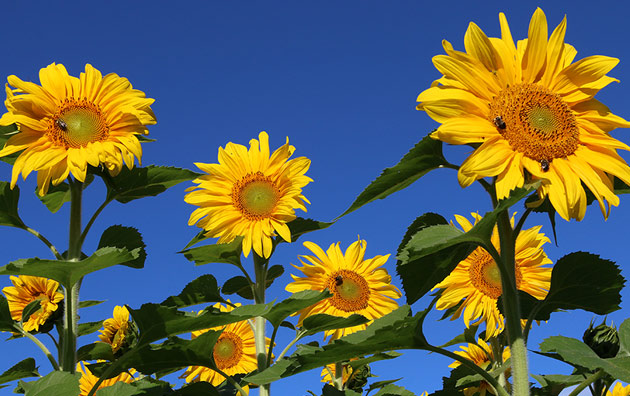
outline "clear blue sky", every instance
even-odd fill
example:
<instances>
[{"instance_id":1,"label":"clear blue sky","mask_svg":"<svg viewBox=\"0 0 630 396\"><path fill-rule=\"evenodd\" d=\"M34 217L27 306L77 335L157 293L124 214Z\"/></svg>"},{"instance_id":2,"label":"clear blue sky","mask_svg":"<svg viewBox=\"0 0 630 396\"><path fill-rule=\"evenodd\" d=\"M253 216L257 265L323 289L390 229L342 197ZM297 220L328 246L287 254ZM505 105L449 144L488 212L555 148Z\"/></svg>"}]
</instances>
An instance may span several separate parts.
<instances>
[{"instance_id":1,"label":"clear blue sky","mask_svg":"<svg viewBox=\"0 0 630 396\"><path fill-rule=\"evenodd\" d=\"M78 75L88 62L105 73L116 72L156 101L153 107L159 123L150 128L150 137L159 141L144 145L143 165L156 164L196 169L192 162L216 162L217 149L229 141L245 144L262 130L269 132L272 148L278 147L288 135L298 154L313 160L308 175L315 180L303 191L312 203L306 216L327 222L340 214L382 169L394 165L415 143L438 125L425 114L415 110L416 96L440 75L431 64L431 56L442 53L441 40L446 39L462 51L464 32L472 20L489 35L499 36L498 12L505 11L515 40L526 37L529 20L537 5L543 7L552 30L566 13L568 20L566 41L578 49L578 59L597 54L619 57L622 62L609 74L620 79L596 96L616 113L630 120L630 49L627 44L627 5L615 1L425 2L420 1L268 2L189 1L31 2L5 0L2 9L4 33L0 80L11 74L38 83L38 70L53 62L63 63L72 75ZM144 302L157 302L180 291L190 280L210 272L221 282L237 274L232 266L218 264L196 267L177 253L199 230L186 224L193 207L182 201L187 182L159 196L126 204L113 203L95 224L83 250L90 254L95 248L102 230L113 223L137 227L146 239L148 256L145 269L111 268L85 278L80 299L108 300L101 306L81 310L82 322L109 318L115 304L139 307ZM375 202L341 219L336 225L305 238L326 246L339 240L344 248L359 236L368 241L368 256L394 253L408 225L421 213L432 211L451 219L453 215L487 211L491 203L477 185L461 190L454 171L440 170L384 201ZM558 248L548 243L546 252L554 261L571 251L586 250L619 263L626 278L630 278L627 250L630 197L623 197L606 222L596 206L590 206L582 223L558 221ZM439 389L451 360L412 350L397 360L373 365L372 370L381 380L405 377L398 383L417 393ZM67 206L54 216L33 196L36 175L19 184L23 192L19 210L27 223L49 237L61 250L67 246ZM529 340L532 350L546 337L559 334L579 338L594 315L581 312L553 314L552 321L535 328ZM45 247L25 232L0 227L2 264L24 257L51 258ZM308 252L300 243L282 244L271 263L285 265L286 272L270 289L270 299L289 297L284 288L298 255ZM0 372L31 353L45 373L50 369L47 360L26 340L17 340L1 344ZM320 391L319 371L313 371L275 383L272 388L276 395L304 395L307 389ZM462 322L428 322L427 335L437 345L462 331ZM547 359L531 356L532 373L568 373L570 367L552 364ZM100 204L104 189L93 185L86 194L86 217ZM608 316L617 325L630 315L628 290L624 290L622 310ZM530 216L528 227L543 223L545 234L552 235L545 215ZM450 147L444 151L452 161L461 161L463 150ZM0 180L10 180L10 166L0 163ZM630 144L629 130L617 130L612 135ZM281 350L291 334L287 332L277 341ZM395 260L391 257L386 268L395 275ZM414 310L424 309L426 299L414 304ZM81 345L94 341L96 336L79 339ZM0 286L10 285L7 276Z\"/></svg>"}]
</instances>

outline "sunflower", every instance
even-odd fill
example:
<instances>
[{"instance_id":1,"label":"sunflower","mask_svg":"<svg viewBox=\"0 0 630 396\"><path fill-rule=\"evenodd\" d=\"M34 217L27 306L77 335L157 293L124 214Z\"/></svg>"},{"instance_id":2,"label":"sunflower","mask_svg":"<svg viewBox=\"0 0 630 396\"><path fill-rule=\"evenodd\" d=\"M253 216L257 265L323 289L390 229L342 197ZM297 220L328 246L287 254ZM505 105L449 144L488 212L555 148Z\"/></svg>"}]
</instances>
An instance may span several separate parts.
<instances>
[{"instance_id":1,"label":"sunflower","mask_svg":"<svg viewBox=\"0 0 630 396\"><path fill-rule=\"evenodd\" d=\"M629 396L630 394L630 385L623 386L621 382L617 382L614 387L612 391L612 393L609 389L606 396Z\"/></svg>"},{"instance_id":2,"label":"sunflower","mask_svg":"<svg viewBox=\"0 0 630 396\"><path fill-rule=\"evenodd\" d=\"M459 318L463 311L463 318L466 326L477 325L486 322L486 339L499 334L504 329L504 320L497 307L497 301L502 293L501 277L498 266L487 251L478 247L455 268L444 280L434 287L434 289L443 289L435 307L440 310L457 307L452 320ZM541 247L550 240L544 234L539 232L542 226L537 226L520 232L517 237L515 245L515 271L517 288L540 300L545 298L550 286L551 268L542 266L551 263ZM456 215L456 220L464 232L468 232L473 226L465 217ZM500 243L497 229L495 225L491 240L497 250ZM482 218L478 214L472 213L476 223Z\"/></svg>"},{"instance_id":3,"label":"sunflower","mask_svg":"<svg viewBox=\"0 0 630 396\"><path fill-rule=\"evenodd\" d=\"M40 304L40 309L32 314L29 318L23 325L24 331L38 331L58 308L60 303L64 297L62 293L58 291L59 283L53 280L41 277L22 275L9 277L14 286L5 286L2 290L7 299L12 318L17 321L21 321L24 308L33 301L39 300Z\"/></svg>"},{"instance_id":4,"label":"sunflower","mask_svg":"<svg viewBox=\"0 0 630 396\"><path fill-rule=\"evenodd\" d=\"M333 377L330 375L336 375L336 364L334 363L325 366L322 370L321 375L322 378L321 381L322 382L333 384ZM345 385L353 372L352 367L348 363L344 363L340 366L342 366L342 383ZM358 358L353 358L349 360L358 360Z\"/></svg>"},{"instance_id":5,"label":"sunflower","mask_svg":"<svg viewBox=\"0 0 630 396\"><path fill-rule=\"evenodd\" d=\"M110 344L112 348L112 352L115 353L124 345L129 342L128 338L130 330L129 312L125 306L115 306L113 312L113 317L105 320L103 324L104 329L100 331L99 339L103 342Z\"/></svg>"},{"instance_id":6,"label":"sunflower","mask_svg":"<svg viewBox=\"0 0 630 396\"><path fill-rule=\"evenodd\" d=\"M494 360L494 354L490 345L478 338L476 345L470 343L466 346L461 346L462 351L455 351L454 353L470 360L475 364L483 369L487 369ZM464 389L463 392L465 396L471 396L478 392L481 396L485 396L487 391L494 395L495 393L493 387L485 381L481 381L479 387L469 387ZM502 353L502 363L506 362L510 357L510 350L507 346ZM461 365L460 361L455 361L447 367L455 368ZM506 375L509 376L509 371L506 371Z\"/></svg>"},{"instance_id":7,"label":"sunflower","mask_svg":"<svg viewBox=\"0 0 630 396\"><path fill-rule=\"evenodd\" d=\"M77 363L76 371L82 375L79 380L80 396L87 396L90 391L99 379L99 377L94 375L85 364ZM97 389L100 389L114 385L119 382L131 383L131 382L135 381L134 375L136 371L132 368L128 372L124 372L115 377L103 381ZM104 360L100 360L97 362L104 362Z\"/></svg>"},{"instance_id":8,"label":"sunflower","mask_svg":"<svg viewBox=\"0 0 630 396\"><path fill-rule=\"evenodd\" d=\"M208 174L193 180L200 185L187 189L190 193L186 195L185 202L199 206L191 215L188 224L195 224L207 231L206 235L210 237L219 237L218 243L228 243L238 236L243 236L242 246L245 257L249 255L252 247L259 256L270 257L272 249L272 237L277 234L287 242L291 242L291 233L286 223L296 218L294 209L298 208L306 211L305 203L310 203L302 194L302 188L313 180L304 175L310 166L310 160L305 157L300 157L288 160L296 149L287 142L270 155L268 136L265 131L259 133L259 140L251 139L249 150L244 146L229 142L224 149L219 147L218 164L195 163L200 169Z\"/></svg>"},{"instance_id":9,"label":"sunflower","mask_svg":"<svg viewBox=\"0 0 630 396\"><path fill-rule=\"evenodd\" d=\"M155 124L155 117L150 107L154 100L145 97L144 92L133 89L128 80L112 73L103 77L100 72L87 63L79 78L70 76L63 65L54 63L39 71L41 85L23 81L14 75L8 77L6 106L8 111L0 119L0 125L17 124L20 132L9 138L0 153L0 157L22 151L13 166L11 186L15 186L20 172L24 179L33 171L38 171L37 182L40 196L46 194L50 183L57 185L63 182L70 173L79 181L84 182L88 165L106 167L113 177L119 173L124 162L129 169L133 168L135 156L141 161L142 150L136 135L149 133L145 125Z\"/></svg>"},{"instance_id":10,"label":"sunflower","mask_svg":"<svg viewBox=\"0 0 630 396\"><path fill-rule=\"evenodd\" d=\"M223 327L218 327L192 332L193 339L209 330L223 330L213 349L213 358L217 368L229 376L250 373L258 368L254 334L252 329L247 320L229 324ZM201 366L189 366L180 378L185 378L187 383L198 381L203 381L211 383L214 387L220 385L225 379L223 376L210 368ZM222 312L229 312L235 309L231 306L227 306L217 303L213 307L218 309ZM266 347L269 346L270 339L266 337ZM235 303L236 308L242 305L238 303Z\"/></svg>"},{"instance_id":11,"label":"sunflower","mask_svg":"<svg viewBox=\"0 0 630 396\"><path fill-rule=\"evenodd\" d=\"M382 268L390 254L383 256L379 255L369 259L364 259L367 243L359 239L348 247L344 255L339 246L339 242L331 245L325 253L316 243L304 242L304 246L310 250L315 255L304 255L299 257L303 267L292 265L303 273L305 277L291 275L294 281L286 286L287 291L294 293L304 290L316 290L321 291L328 289L333 296L309 307L300 311L299 323L301 327L304 318L320 313L341 317L347 317L353 314L359 314L371 320L382 317L399 307L395 300L401 297L401 293L396 286L391 284L391 278L386 269ZM349 328L325 331L325 337L332 335L332 340L340 337L367 328L367 323Z\"/></svg>"},{"instance_id":12,"label":"sunflower","mask_svg":"<svg viewBox=\"0 0 630 396\"><path fill-rule=\"evenodd\" d=\"M616 79L605 75L618 63L618 59L602 56L591 56L572 63L577 53L574 47L565 43L566 17L548 37L546 16L541 9L536 9L530 22L528 38L515 45L505 16L500 13L501 38L487 37L477 25L471 22L464 39L466 52L455 51L449 42L442 41L446 54L435 56L432 63L444 75L419 95L417 109L426 111L429 116L441 124L431 137L452 144L471 144L477 147L458 170L458 182L464 187L483 177L496 177L496 191L499 199L505 198L513 188L523 186L526 180L543 180L538 192L541 199L547 197L563 219L583 219L588 201L582 183L588 188L598 201L604 216L608 217L610 205L617 206L620 199L614 194L612 175L630 185L630 168L617 153L617 149L630 150L627 145L609 136L611 130L618 127L630 127L630 123L613 113L593 97L598 91Z\"/></svg>"}]
</instances>

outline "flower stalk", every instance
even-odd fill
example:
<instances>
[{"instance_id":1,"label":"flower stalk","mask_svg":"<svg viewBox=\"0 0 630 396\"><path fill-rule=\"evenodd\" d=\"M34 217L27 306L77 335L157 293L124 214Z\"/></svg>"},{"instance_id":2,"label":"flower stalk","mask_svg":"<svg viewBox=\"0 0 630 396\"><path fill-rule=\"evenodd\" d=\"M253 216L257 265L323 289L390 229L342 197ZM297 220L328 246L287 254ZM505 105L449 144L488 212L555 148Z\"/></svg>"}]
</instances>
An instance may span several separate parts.
<instances>
[{"instance_id":1,"label":"flower stalk","mask_svg":"<svg viewBox=\"0 0 630 396\"><path fill-rule=\"evenodd\" d=\"M268 261L269 260L259 256L255 251L253 255L254 260L255 276L254 296L256 304L264 304L265 302L266 280ZM265 343L265 337L266 319L261 316L255 318L254 325L255 344L258 364L258 370L261 371L268 367L268 360L267 351ZM270 396L270 384L260 385L259 396Z\"/></svg>"}]
</instances>

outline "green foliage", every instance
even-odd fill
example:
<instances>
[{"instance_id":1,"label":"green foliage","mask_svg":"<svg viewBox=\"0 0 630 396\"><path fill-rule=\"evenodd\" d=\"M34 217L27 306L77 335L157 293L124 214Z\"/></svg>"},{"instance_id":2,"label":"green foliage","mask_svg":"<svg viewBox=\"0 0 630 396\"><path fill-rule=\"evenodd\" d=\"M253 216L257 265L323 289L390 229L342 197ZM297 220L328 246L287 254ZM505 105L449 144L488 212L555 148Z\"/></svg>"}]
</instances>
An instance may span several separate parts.
<instances>
[{"instance_id":1,"label":"green foliage","mask_svg":"<svg viewBox=\"0 0 630 396\"><path fill-rule=\"evenodd\" d=\"M186 285L182 292L176 296L171 296L162 302L161 305L181 308L206 303L214 303L218 302L225 303L226 301L221 297L216 279L211 274L206 274L199 277Z\"/></svg>"},{"instance_id":2,"label":"green foliage","mask_svg":"<svg viewBox=\"0 0 630 396\"><path fill-rule=\"evenodd\" d=\"M22 311L22 320L21 318L22 323L26 323L29 319L31 315L35 313L41 309L41 301L37 299L36 299L27 304Z\"/></svg>"},{"instance_id":3,"label":"green foliage","mask_svg":"<svg viewBox=\"0 0 630 396\"><path fill-rule=\"evenodd\" d=\"M172 396L220 396L219 392L210 383L204 382L198 382L196 383L189 384L181 388L173 393Z\"/></svg>"},{"instance_id":4,"label":"green foliage","mask_svg":"<svg viewBox=\"0 0 630 396\"><path fill-rule=\"evenodd\" d=\"M553 336L544 340L540 345L540 350L546 355L565 362L577 368L585 368L592 371L601 369L616 379L622 380L627 383L630 382L630 357L625 356L605 359L599 357L590 347L579 340L562 336Z\"/></svg>"},{"instance_id":5,"label":"green foliage","mask_svg":"<svg viewBox=\"0 0 630 396\"><path fill-rule=\"evenodd\" d=\"M553 395L557 395L564 389L569 386L577 385L584 381L584 376L580 375L539 375L531 374L532 377L541 384L542 388L546 391L547 394Z\"/></svg>"},{"instance_id":6,"label":"green foliage","mask_svg":"<svg viewBox=\"0 0 630 396\"><path fill-rule=\"evenodd\" d=\"M99 249L107 247L125 248L129 251L137 251L138 257L131 261L121 264L123 265L138 269L144 267L144 262L146 258L145 244L140 233L136 228L119 225L113 225L106 229L101 236L98 246Z\"/></svg>"},{"instance_id":7,"label":"green foliage","mask_svg":"<svg viewBox=\"0 0 630 396\"><path fill-rule=\"evenodd\" d=\"M620 350L617 356L630 356L630 319L626 319L621 325L618 330L619 337L620 343Z\"/></svg>"},{"instance_id":8,"label":"green foliage","mask_svg":"<svg viewBox=\"0 0 630 396\"><path fill-rule=\"evenodd\" d=\"M35 361L33 358L28 358L23 360L16 364L0 375L0 384L3 384L14 381L19 379L31 377L39 377L40 375L37 369Z\"/></svg>"},{"instance_id":9,"label":"green foliage","mask_svg":"<svg viewBox=\"0 0 630 396\"><path fill-rule=\"evenodd\" d=\"M15 322L12 318L9 308L7 298L2 294L0 294L0 331L8 331L6 332L16 331Z\"/></svg>"},{"instance_id":10,"label":"green foliage","mask_svg":"<svg viewBox=\"0 0 630 396\"><path fill-rule=\"evenodd\" d=\"M4 181L0 181L0 225L21 228L25 228L25 225L19 216L18 211L18 204L20 192L16 185L12 190L9 183Z\"/></svg>"},{"instance_id":11,"label":"green foliage","mask_svg":"<svg viewBox=\"0 0 630 396\"><path fill-rule=\"evenodd\" d=\"M40 196L36 188L35 194L40 200L52 213L56 213L65 203L71 201L71 197L70 186L66 181L58 185L50 185L48 191L45 196ZM87 187L94 179L94 174L88 173L83 184L83 188Z\"/></svg>"},{"instance_id":12,"label":"green foliage","mask_svg":"<svg viewBox=\"0 0 630 396\"><path fill-rule=\"evenodd\" d=\"M106 301L96 300L85 300L79 302L79 308L85 308L94 306L99 305L105 302Z\"/></svg>"},{"instance_id":13,"label":"green foliage","mask_svg":"<svg viewBox=\"0 0 630 396\"><path fill-rule=\"evenodd\" d=\"M377 199L383 199L395 192L399 191L407 187L430 171L448 164L442 153L442 142L432 139L428 135L418 143L402 158L398 164L390 168L386 168L377 179L370 183L345 212L338 217L344 216L369 203Z\"/></svg>"},{"instance_id":14,"label":"green foliage","mask_svg":"<svg viewBox=\"0 0 630 396\"><path fill-rule=\"evenodd\" d=\"M54 260L45 260L37 258L25 259L16 260L0 268L0 275L27 275L44 277L52 279L57 281L67 288L73 285L81 278L90 273L112 266L129 262L134 260L139 257L140 248L129 251L125 248L121 249L109 247L99 249L88 258L78 261Z\"/></svg>"},{"instance_id":15,"label":"green foliage","mask_svg":"<svg viewBox=\"0 0 630 396\"><path fill-rule=\"evenodd\" d=\"M346 390L342 391L338 390L334 387L329 384L325 384L322 390L322 396L361 396L361 393L356 392L352 390Z\"/></svg>"},{"instance_id":16,"label":"green foliage","mask_svg":"<svg viewBox=\"0 0 630 396\"><path fill-rule=\"evenodd\" d=\"M338 317L326 314L316 314L307 317L302 321L303 328L307 331L307 335L315 334L324 331L336 330L360 325L368 322L370 320L361 315L353 314L347 317Z\"/></svg>"},{"instance_id":17,"label":"green foliage","mask_svg":"<svg viewBox=\"0 0 630 396\"><path fill-rule=\"evenodd\" d=\"M4 147L8 139L13 135L19 132L16 124L12 124L7 126L0 126L0 148ZM0 161L13 165L15 161L21 152L17 152L7 156L0 157Z\"/></svg>"},{"instance_id":18,"label":"green foliage","mask_svg":"<svg viewBox=\"0 0 630 396\"><path fill-rule=\"evenodd\" d=\"M78 361L87 361L103 359L106 360L114 360L114 356L112 350L111 345L107 343L101 342L95 342L86 345L80 348L77 353Z\"/></svg>"},{"instance_id":19,"label":"green foliage","mask_svg":"<svg viewBox=\"0 0 630 396\"><path fill-rule=\"evenodd\" d=\"M415 396L415 394L409 391L402 387L392 384L388 384L380 389L380 391L373 396Z\"/></svg>"},{"instance_id":20,"label":"green foliage","mask_svg":"<svg viewBox=\"0 0 630 396\"><path fill-rule=\"evenodd\" d=\"M378 353L366 358L363 358L355 360L348 361L347 364L354 369L377 361L394 359L395 358L402 356L402 354L397 352L385 352L381 353ZM386 381L389 383L397 381L396 379L392 381Z\"/></svg>"},{"instance_id":21,"label":"green foliage","mask_svg":"<svg viewBox=\"0 0 630 396\"><path fill-rule=\"evenodd\" d=\"M327 290L321 292L313 290L305 290L293 294L292 296L287 299L273 305L269 312L263 316L272 324L273 327L279 327L283 321L293 314L332 296L332 294Z\"/></svg>"},{"instance_id":22,"label":"green foliage","mask_svg":"<svg viewBox=\"0 0 630 396\"><path fill-rule=\"evenodd\" d=\"M92 322L79 323L78 326L78 336L82 336L86 335L91 334L103 328L103 321L94 321Z\"/></svg>"},{"instance_id":23,"label":"green foliage","mask_svg":"<svg viewBox=\"0 0 630 396\"><path fill-rule=\"evenodd\" d=\"M242 242L242 238L238 237L232 242L224 244L216 244L187 249L181 252L190 261L194 261L195 265L200 265L212 263L224 263L231 264L241 267Z\"/></svg>"},{"instance_id":24,"label":"green foliage","mask_svg":"<svg viewBox=\"0 0 630 396\"><path fill-rule=\"evenodd\" d=\"M120 173L115 178L107 177L102 178L106 184L108 191L108 200L116 200L122 203L127 203L133 200L151 196L155 196L165 191L169 188L182 182L192 180L201 174L186 169L171 167L152 165L144 168L134 168L130 170L125 167L123 167Z\"/></svg>"},{"instance_id":25,"label":"green foliage","mask_svg":"<svg viewBox=\"0 0 630 396\"><path fill-rule=\"evenodd\" d=\"M25 383L21 381L19 384L24 391L26 396L49 396L54 395L75 396L79 396L79 379L81 375L79 373L71 374L67 372L53 371L53 372L36 381Z\"/></svg>"},{"instance_id":26,"label":"green foliage","mask_svg":"<svg viewBox=\"0 0 630 396\"><path fill-rule=\"evenodd\" d=\"M307 233L318 230L327 228L335 222L322 222L314 220L298 217L291 221L287 223L291 233L291 242L295 242L301 236ZM276 239L280 242L284 241L281 237Z\"/></svg>"},{"instance_id":27,"label":"green foliage","mask_svg":"<svg viewBox=\"0 0 630 396\"><path fill-rule=\"evenodd\" d=\"M247 278L243 276L236 276L227 280L222 287L222 292L227 295L237 294L242 298L250 300L254 300L254 296L251 285Z\"/></svg>"}]
</instances>

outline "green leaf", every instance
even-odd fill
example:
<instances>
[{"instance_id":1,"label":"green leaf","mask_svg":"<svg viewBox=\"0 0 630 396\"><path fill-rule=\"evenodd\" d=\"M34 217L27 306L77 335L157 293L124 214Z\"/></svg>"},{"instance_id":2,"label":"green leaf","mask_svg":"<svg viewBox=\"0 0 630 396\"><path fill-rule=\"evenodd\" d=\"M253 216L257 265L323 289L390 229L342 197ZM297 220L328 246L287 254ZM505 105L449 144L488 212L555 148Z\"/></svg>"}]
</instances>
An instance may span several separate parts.
<instances>
[{"instance_id":1,"label":"green leaf","mask_svg":"<svg viewBox=\"0 0 630 396\"><path fill-rule=\"evenodd\" d=\"M85 308L94 306L99 305L105 302L106 300L101 301L99 300L85 300L79 302L79 308Z\"/></svg>"},{"instance_id":2,"label":"green leaf","mask_svg":"<svg viewBox=\"0 0 630 396\"><path fill-rule=\"evenodd\" d=\"M217 390L210 383L206 382L198 382L189 384L175 391L171 396L220 396Z\"/></svg>"},{"instance_id":3,"label":"green leaf","mask_svg":"<svg viewBox=\"0 0 630 396\"><path fill-rule=\"evenodd\" d=\"M0 126L0 148L3 148L10 137L19 132L17 124L12 124L7 126ZM9 164L13 165L18 156L22 153L20 151L6 156L0 157L0 160Z\"/></svg>"},{"instance_id":4,"label":"green leaf","mask_svg":"<svg viewBox=\"0 0 630 396\"><path fill-rule=\"evenodd\" d=\"M222 287L221 291L227 295L237 294L241 297L245 299L253 300L254 296L249 282L244 276L235 276L226 281Z\"/></svg>"},{"instance_id":5,"label":"green leaf","mask_svg":"<svg viewBox=\"0 0 630 396\"><path fill-rule=\"evenodd\" d=\"M442 153L442 142L426 136L408 153L402 158L398 164L390 168L385 169L378 178L368 185L347 210L337 218L347 215L360 207L377 199L383 199L393 193L402 190L430 171L448 164Z\"/></svg>"},{"instance_id":6,"label":"green leaf","mask_svg":"<svg viewBox=\"0 0 630 396\"><path fill-rule=\"evenodd\" d=\"M151 196L155 196L182 182L192 180L201 175L200 174L189 170L180 168L151 165L145 168L135 168L130 170L124 166L122 170L116 177L109 179L104 178L108 188L108 198L117 200L122 203L126 203L133 200Z\"/></svg>"},{"instance_id":7,"label":"green leaf","mask_svg":"<svg viewBox=\"0 0 630 396\"><path fill-rule=\"evenodd\" d=\"M409 391L402 387L393 384L389 384L389 385L384 386L379 392L374 395L376 396L415 396L415 394Z\"/></svg>"},{"instance_id":8,"label":"green leaf","mask_svg":"<svg viewBox=\"0 0 630 396\"><path fill-rule=\"evenodd\" d=\"M284 267L281 265L273 265L267 270L266 279L265 277L266 282L266 286L264 287L268 288L272 285L273 281L279 277L284 273Z\"/></svg>"},{"instance_id":9,"label":"green leaf","mask_svg":"<svg viewBox=\"0 0 630 396\"><path fill-rule=\"evenodd\" d=\"M293 314L312 305L332 296L332 294L327 290L321 292L313 290L305 290L293 294L292 296L287 299L273 305L271 309L264 317L271 323L273 327L277 327L282 324L283 321Z\"/></svg>"},{"instance_id":10,"label":"green leaf","mask_svg":"<svg viewBox=\"0 0 630 396\"><path fill-rule=\"evenodd\" d=\"M558 395L563 389L570 386L577 385L584 381L584 376L580 375L540 375L530 374L534 379L540 383L543 388L548 388L549 392L554 395Z\"/></svg>"},{"instance_id":11,"label":"green leaf","mask_svg":"<svg viewBox=\"0 0 630 396\"><path fill-rule=\"evenodd\" d=\"M92 321L94 322L90 322L80 323L78 325L78 336L82 336L86 335L91 334L102 328L103 328L103 321Z\"/></svg>"},{"instance_id":12,"label":"green leaf","mask_svg":"<svg viewBox=\"0 0 630 396\"><path fill-rule=\"evenodd\" d=\"M167 307L155 304L143 304L139 310L129 309L132 316L139 329L140 335L138 342L139 345L145 345L152 342L179 334L199 330L207 329L245 320L258 316L262 316L269 312L272 304L247 305L235 308L233 311L227 312L203 311L199 316L189 312L179 311L172 307Z\"/></svg>"},{"instance_id":13,"label":"green leaf","mask_svg":"<svg viewBox=\"0 0 630 396\"><path fill-rule=\"evenodd\" d=\"M195 265L200 265L212 263L224 263L231 264L241 267L242 237L236 237L234 241L224 244L216 244L187 249L181 252L190 261L194 261Z\"/></svg>"},{"instance_id":14,"label":"green leaf","mask_svg":"<svg viewBox=\"0 0 630 396\"><path fill-rule=\"evenodd\" d=\"M41 301L37 299L32 301L24 307L22 314L22 320L21 318L22 323L26 323L29 319L31 315L35 313L41 309Z\"/></svg>"},{"instance_id":15,"label":"green leaf","mask_svg":"<svg viewBox=\"0 0 630 396\"><path fill-rule=\"evenodd\" d=\"M139 231L136 228L119 225L113 225L106 229L101 236L98 247L102 248L106 247L125 248L129 251L138 251L138 257L130 262L121 264L133 268L143 268L146 257L146 246Z\"/></svg>"},{"instance_id":16,"label":"green leaf","mask_svg":"<svg viewBox=\"0 0 630 396\"><path fill-rule=\"evenodd\" d=\"M77 353L78 361L105 360L114 360L112 349L110 344L102 342L96 342L88 344L80 348Z\"/></svg>"},{"instance_id":17,"label":"green leaf","mask_svg":"<svg viewBox=\"0 0 630 396\"><path fill-rule=\"evenodd\" d=\"M402 354L397 352L385 352L383 353L378 353L368 357L355 360L350 360L347 364L353 369L360 368L360 367L377 361L394 359L395 358L402 356ZM388 383L392 383L399 380L392 380L390 381L385 381ZM384 380L380 382L385 382Z\"/></svg>"},{"instance_id":18,"label":"green leaf","mask_svg":"<svg viewBox=\"0 0 630 396\"><path fill-rule=\"evenodd\" d=\"M491 246L490 236L500 213L507 210L538 187L539 182L512 190L509 197L500 201L494 210L485 214L467 233L447 224L444 218L431 212L417 218L409 229L411 231L418 229L398 255L397 271L402 280L407 301L410 305L422 297L441 281L464 259L478 246Z\"/></svg>"},{"instance_id":19,"label":"green leaf","mask_svg":"<svg viewBox=\"0 0 630 396\"><path fill-rule=\"evenodd\" d=\"M307 330L306 335L311 335L319 332L339 329L357 326L369 322L370 320L359 314L353 314L348 317L338 317L326 314L315 314L304 319L302 324L304 329Z\"/></svg>"},{"instance_id":20,"label":"green leaf","mask_svg":"<svg viewBox=\"0 0 630 396\"><path fill-rule=\"evenodd\" d=\"M361 394L352 390L347 389L342 391L337 389L329 384L325 384L322 390L322 396L361 396Z\"/></svg>"},{"instance_id":21,"label":"green leaf","mask_svg":"<svg viewBox=\"0 0 630 396\"><path fill-rule=\"evenodd\" d=\"M477 340L476 333L478 329L478 325L471 325L470 327L465 329L463 333L455 337L448 342L438 347L443 349L450 346L455 345L462 343L469 343L476 344Z\"/></svg>"},{"instance_id":22,"label":"green leaf","mask_svg":"<svg viewBox=\"0 0 630 396\"><path fill-rule=\"evenodd\" d=\"M620 343L620 350L617 356L620 357L626 356L630 356L630 319L626 319L621 325L618 330L618 332Z\"/></svg>"},{"instance_id":23,"label":"green leaf","mask_svg":"<svg viewBox=\"0 0 630 396\"><path fill-rule=\"evenodd\" d=\"M70 186L66 181L58 185L50 185L48 191L45 196L40 196L36 187L35 194L40 200L52 213L56 213L66 202L70 202L71 200ZM88 173L83 184L83 188L87 187L94 179L94 175L89 173Z\"/></svg>"},{"instance_id":24,"label":"green leaf","mask_svg":"<svg viewBox=\"0 0 630 396\"><path fill-rule=\"evenodd\" d=\"M544 301L537 301L533 308L538 312L533 319L540 320L548 320L552 312L559 310L581 309L601 315L607 314L619 309L621 298L620 293L625 282L617 265L611 261L602 259L597 255L584 252L575 252L567 255L557 261L552 270L550 289ZM525 306L522 312L526 318L529 313L531 307Z\"/></svg>"},{"instance_id":25,"label":"green leaf","mask_svg":"<svg viewBox=\"0 0 630 396\"><path fill-rule=\"evenodd\" d=\"M31 377L39 377L40 375L36 367L36 361L32 358L28 358L16 364L2 374L0 376L0 384L3 384L14 381L19 379Z\"/></svg>"},{"instance_id":26,"label":"green leaf","mask_svg":"<svg viewBox=\"0 0 630 396\"><path fill-rule=\"evenodd\" d=\"M342 337L323 347L304 345L300 345L295 353L289 357L281 360L261 372L246 376L243 380L257 384L266 384L302 372L327 365L335 362L349 360L354 357L361 356L402 349L418 349L426 345L420 332L420 326L428 310L420 312L413 317L407 316L411 313L409 306L404 306L376 320L364 330Z\"/></svg>"},{"instance_id":27,"label":"green leaf","mask_svg":"<svg viewBox=\"0 0 630 396\"><path fill-rule=\"evenodd\" d=\"M314 220L297 217L293 220L287 223L291 233L291 242L295 242L301 236L307 233L318 230L327 228L335 222L322 222ZM281 238L277 238L281 242L285 241Z\"/></svg>"},{"instance_id":28,"label":"green leaf","mask_svg":"<svg viewBox=\"0 0 630 396\"><path fill-rule=\"evenodd\" d=\"M577 367L584 367L593 371L599 369L603 370L614 378L626 382L630 382L630 357L618 357L606 359L600 358L590 347L579 340L561 336L553 336L546 339L540 344L540 348L543 353L556 353L565 362Z\"/></svg>"},{"instance_id":29,"label":"green leaf","mask_svg":"<svg viewBox=\"0 0 630 396\"><path fill-rule=\"evenodd\" d=\"M202 241L210 238L207 231L203 230L202 230L192 238L187 244L183 249L187 249Z\"/></svg>"},{"instance_id":30,"label":"green leaf","mask_svg":"<svg viewBox=\"0 0 630 396\"><path fill-rule=\"evenodd\" d=\"M7 298L2 294L0 294L0 331L4 331L11 332L16 331L15 322L12 318L9 308Z\"/></svg>"},{"instance_id":31,"label":"green leaf","mask_svg":"<svg viewBox=\"0 0 630 396\"><path fill-rule=\"evenodd\" d=\"M162 305L181 308L206 303L226 302L220 295L219 289L215 277L209 274L205 274L194 280L185 286L181 293L176 296L169 297L160 304Z\"/></svg>"},{"instance_id":32,"label":"green leaf","mask_svg":"<svg viewBox=\"0 0 630 396\"><path fill-rule=\"evenodd\" d=\"M80 392L79 387L79 379L81 375L80 373L71 374L67 372L55 371L34 382L22 383L23 389L26 391L25 396L49 396L53 395L78 396Z\"/></svg>"},{"instance_id":33,"label":"green leaf","mask_svg":"<svg viewBox=\"0 0 630 396\"><path fill-rule=\"evenodd\" d=\"M25 225L19 216L18 211L18 204L20 192L18 186L16 186L11 190L10 183L4 181L0 181L0 225L21 228L25 228Z\"/></svg>"},{"instance_id":34,"label":"green leaf","mask_svg":"<svg viewBox=\"0 0 630 396\"><path fill-rule=\"evenodd\" d=\"M403 378L398 378L398 379L379 381L375 382L371 384L366 392L368 394L373 391L373 390L382 388L387 385L394 383L398 381Z\"/></svg>"},{"instance_id":35,"label":"green leaf","mask_svg":"<svg viewBox=\"0 0 630 396\"><path fill-rule=\"evenodd\" d=\"M47 260L36 258L16 260L0 268L0 275L27 275L44 277L55 280L62 284L64 287L69 288L86 275L101 269L128 262L136 259L139 255L138 249L130 252L126 249L119 249L111 247L107 247L96 250L90 257L83 260L77 261L53 260Z\"/></svg>"},{"instance_id":36,"label":"green leaf","mask_svg":"<svg viewBox=\"0 0 630 396\"><path fill-rule=\"evenodd\" d=\"M556 211L547 196L544 201L539 206L532 208L533 212L538 213L547 213L550 223L552 229L553 235L557 245L556 223L555 219ZM535 194L530 195L525 202L525 207L529 207L532 203L541 200L537 193L533 193ZM590 192L587 188L587 196Z\"/></svg>"}]
</instances>

